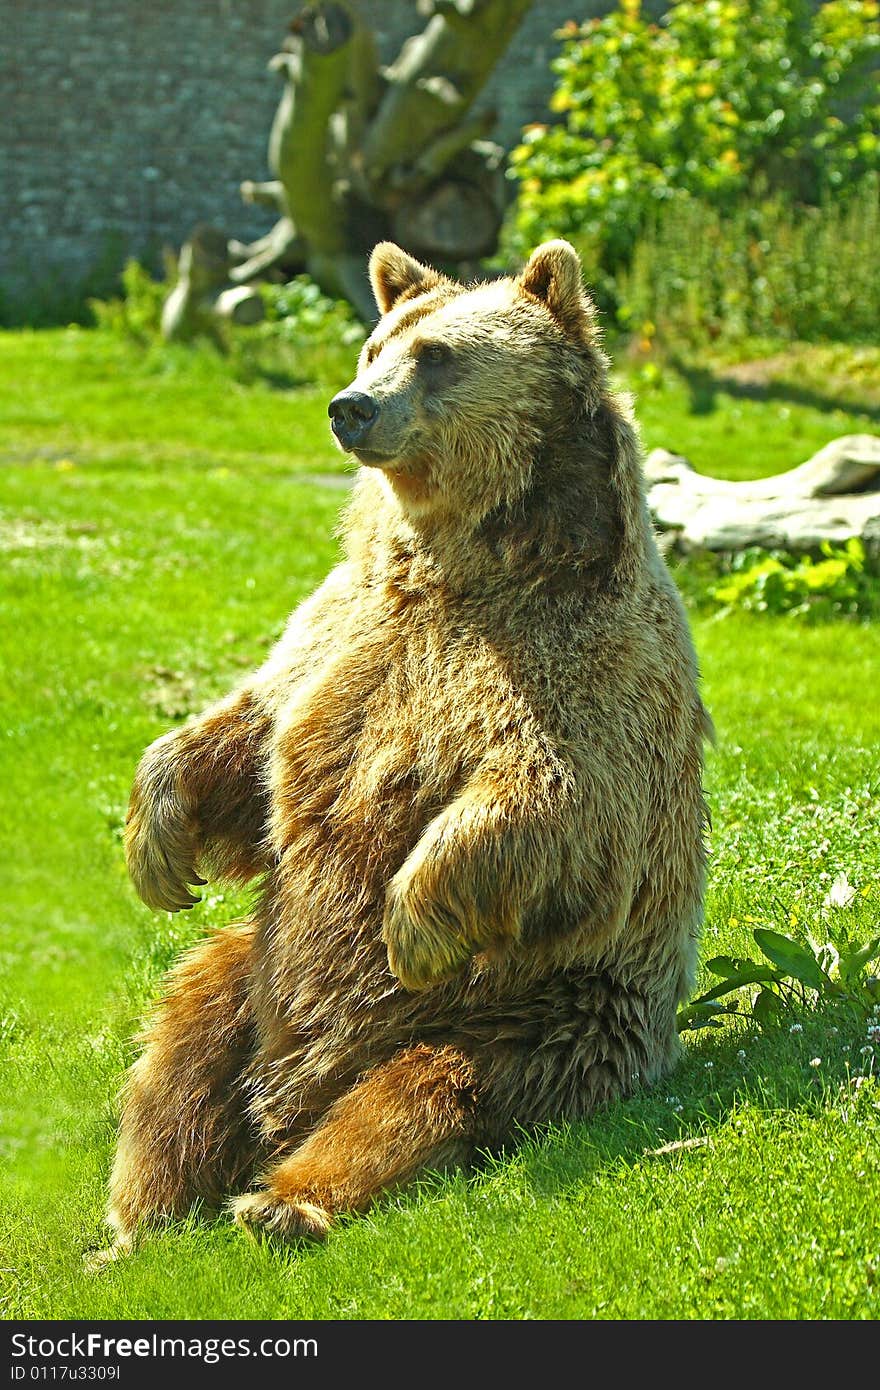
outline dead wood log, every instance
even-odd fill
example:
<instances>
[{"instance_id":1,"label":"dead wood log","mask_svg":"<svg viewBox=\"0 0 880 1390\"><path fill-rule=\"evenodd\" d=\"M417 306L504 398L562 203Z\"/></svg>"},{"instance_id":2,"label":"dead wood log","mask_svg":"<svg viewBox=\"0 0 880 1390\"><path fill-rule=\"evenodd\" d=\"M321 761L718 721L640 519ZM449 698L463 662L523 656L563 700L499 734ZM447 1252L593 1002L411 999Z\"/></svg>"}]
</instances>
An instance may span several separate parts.
<instances>
[{"instance_id":1,"label":"dead wood log","mask_svg":"<svg viewBox=\"0 0 880 1390\"><path fill-rule=\"evenodd\" d=\"M227 238L217 229L200 223L193 231L181 249L178 265L178 281L163 305L161 320L161 330L165 338L186 340L205 330L217 295L228 279L228 259Z\"/></svg>"},{"instance_id":2,"label":"dead wood log","mask_svg":"<svg viewBox=\"0 0 880 1390\"><path fill-rule=\"evenodd\" d=\"M244 325L252 325L264 319L264 306L259 291L249 284L226 288L215 298L213 305L213 312L216 316L229 322Z\"/></svg>"},{"instance_id":3,"label":"dead wood log","mask_svg":"<svg viewBox=\"0 0 880 1390\"><path fill-rule=\"evenodd\" d=\"M381 202L389 186L400 189L406 185L408 169L418 181L418 156L441 136L454 130L466 116L532 0L460 0L456 3L437 5L423 32L406 41L396 61L385 71L386 89L363 145L363 177L374 198Z\"/></svg>"},{"instance_id":4,"label":"dead wood log","mask_svg":"<svg viewBox=\"0 0 880 1390\"><path fill-rule=\"evenodd\" d=\"M288 276L303 272L306 267L306 245L289 217L283 216L267 235L250 244L231 241L227 244L231 266L229 277L232 283L242 284L267 276L273 270L286 271Z\"/></svg>"},{"instance_id":5,"label":"dead wood log","mask_svg":"<svg viewBox=\"0 0 880 1390\"><path fill-rule=\"evenodd\" d=\"M798 553L817 550L824 541L837 544L858 536L870 552L880 551L880 436L852 435L833 440L804 464L781 474L755 481L731 482L697 473L686 459L662 449L651 451L645 465L649 507L657 529L678 549L733 552L752 547Z\"/></svg>"}]
</instances>

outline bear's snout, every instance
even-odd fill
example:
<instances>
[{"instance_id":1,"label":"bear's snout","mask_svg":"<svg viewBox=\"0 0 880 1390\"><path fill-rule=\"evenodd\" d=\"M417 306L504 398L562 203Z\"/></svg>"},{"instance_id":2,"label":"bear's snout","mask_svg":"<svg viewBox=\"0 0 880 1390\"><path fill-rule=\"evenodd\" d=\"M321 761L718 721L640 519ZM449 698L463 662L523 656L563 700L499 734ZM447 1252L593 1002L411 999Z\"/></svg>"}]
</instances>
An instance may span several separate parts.
<instances>
[{"instance_id":1,"label":"bear's snout","mask_svg":"<svg viewBox=\"0 0 880 1390\"><path fill-rule=\"evenodd\" d=\"M372 397L361 391L346 389L336 395L331 401L328 407L332 431L345 450L354 450L365 441L379 414L380 408L378 402Z\"/></svg>"}]
</instances>

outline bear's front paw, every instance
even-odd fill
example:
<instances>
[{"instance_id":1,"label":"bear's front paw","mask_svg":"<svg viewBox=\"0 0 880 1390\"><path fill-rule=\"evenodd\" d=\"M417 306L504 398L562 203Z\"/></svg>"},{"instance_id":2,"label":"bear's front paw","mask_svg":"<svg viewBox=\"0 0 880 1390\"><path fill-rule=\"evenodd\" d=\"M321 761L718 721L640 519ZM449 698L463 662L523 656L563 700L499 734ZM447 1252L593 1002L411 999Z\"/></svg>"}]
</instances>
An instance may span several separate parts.
<instances>
[{"instance_id":1,"label":"bear's front paw","mask_svg":"<svg viewBox=\"0 0 880 1390\"><path fill-rule=\"evenodd\" d=\"M414 884L402 888L393 881L388 892L382 937L387 947L390 968L406 989L417 991L442 982L459 973L475 949L475 945L467 940L461 927L450 910L439 903L422 898Z\"/></svg>"},{"instance_id":2,"label":"bear's front paw","mask_svg":"<svg viewBox=\"0 0 880 1390\"><path fill-rule=\"evenodd\" d=\"M250 1234L256 1229L261 1229L273 1236L287 1241L302 1240L325 1240L331 1224L331 1216L324 1208L310 1201L285 1199L269 1191L258 1191L245 1194L234 1201L232 1210L236 1224Z\"/></svg>"},{"instance_id":3,"label":"bear's front paw","mask_svg":"<svg viewBox=\"0 0 880 1390\"><path fill-rule=\"evenodd\" d=\"M188 884L205 885L195 868L199 847L195 817L181 793L174 753L175 734L160 738L148 749L139 766L130 801L125 830L125 850L128 869L136 889L145 903L153 909L174 912L191 907L200 899L189 891Z\"/></svg>"}]
</instances>

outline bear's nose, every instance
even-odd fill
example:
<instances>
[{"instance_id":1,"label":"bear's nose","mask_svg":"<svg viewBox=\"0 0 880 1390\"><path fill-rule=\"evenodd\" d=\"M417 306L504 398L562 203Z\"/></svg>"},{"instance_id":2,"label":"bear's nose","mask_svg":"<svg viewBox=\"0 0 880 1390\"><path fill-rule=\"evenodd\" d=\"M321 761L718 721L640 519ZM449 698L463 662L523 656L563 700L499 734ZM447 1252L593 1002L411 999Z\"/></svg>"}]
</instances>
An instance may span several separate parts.
<instances>
[{"instance_id":1,"label":"bear's nose","mask_svg":"<svg viewBox=\"0 0 880 1390\"><path fill-rule=\"evenodd\" d=\"M351 449L363 442L376 419L379 413L379 405L373 398L362 392L351 390L344 390L336 395L329 404L328 413L331 419L331 428L344 449Z\"/></svg>"}]
</instances>

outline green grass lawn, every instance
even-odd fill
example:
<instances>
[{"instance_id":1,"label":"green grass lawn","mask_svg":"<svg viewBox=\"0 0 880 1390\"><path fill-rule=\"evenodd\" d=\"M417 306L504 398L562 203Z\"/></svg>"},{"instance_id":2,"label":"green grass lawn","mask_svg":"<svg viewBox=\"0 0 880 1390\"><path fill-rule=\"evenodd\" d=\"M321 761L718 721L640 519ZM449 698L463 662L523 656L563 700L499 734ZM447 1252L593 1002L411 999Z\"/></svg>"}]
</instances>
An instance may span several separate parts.
<instances>
[{"instance_id":1,"label":"green grass lawn","mask_svg":"<svg viewBox=\"0 0 880 1390\"><path fill-rule=\"evenodd\" d=\"M227 1224L193 1221L147 1240L139 1253L95 1278L82 1271L82 1252L103 1243L104 1186L113 1144L116 1093L137 1023L175 953L201 933L246 911L247 897L213 888L185 918L149 913L125 878L120 834L133 770L146 743L224 690L259 659L294 605L332 564L343 465L326 432L326 399L349 379L344 355L320 384L242 383L211 353L143 352L100 332L65 330L0 335L0 734L0 853L4 869L0 948L0 1301L5 1318L875 1318L880 1312L880 1094L863 1027L806 1015L801 1031L757 1033L742 1025L687 1037L685 1061L667 1082L575 1128L542 1134L469 1176L428 1180L342 1225L325 1247L296 1252L251 1244ZM880 849L877 834L880 769L880 648L876 627L845 623L815 627L743 615L693 619L707 699L719 729L718 749L708 755L707 786L714 822L704 955L747 949L754 924L865 938L880 929ZM734 477L795 465L836 434L877 428L870 414L834 402L744 396L717 386L708 405L686 378L669 374L638 401L648 443L678 448L705 470ZM822 907L830 881L844 869L858 894L847 910Z\"/></svg>"}]
</instances>

